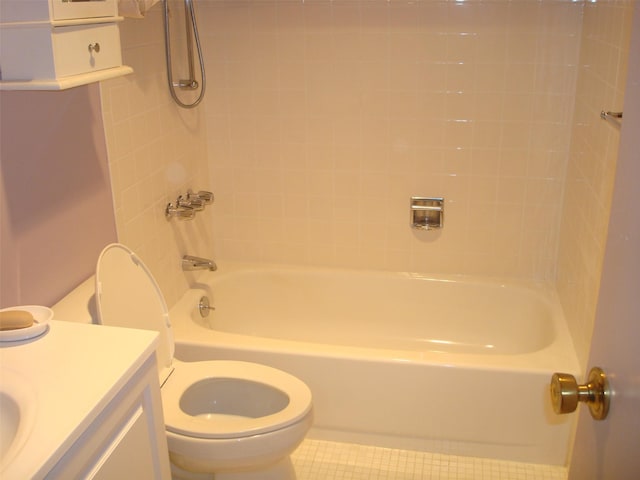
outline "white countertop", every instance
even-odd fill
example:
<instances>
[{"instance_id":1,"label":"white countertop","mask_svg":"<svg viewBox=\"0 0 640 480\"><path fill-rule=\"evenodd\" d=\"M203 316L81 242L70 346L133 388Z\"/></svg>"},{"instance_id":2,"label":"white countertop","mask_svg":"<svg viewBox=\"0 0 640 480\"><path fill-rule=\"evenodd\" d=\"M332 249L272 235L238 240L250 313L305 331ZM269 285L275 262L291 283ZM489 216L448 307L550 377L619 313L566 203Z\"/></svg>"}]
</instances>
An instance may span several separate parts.
<instances>
[{"instance_id":1,"label":"white countertop","mask_svg":"<svg viewBox=\"0 0 640 480\"><path fill-rule=\"evenodd\" d=\"M17 342L0 342L0 383L4 374L18 375L36 391L36 418L28 439L13 461L0 475L4 480L43 478L140 367L154 352L157 341L157 332L58 321L51 321L47 332L34 340Z\"/></svg>"}]
</instances>

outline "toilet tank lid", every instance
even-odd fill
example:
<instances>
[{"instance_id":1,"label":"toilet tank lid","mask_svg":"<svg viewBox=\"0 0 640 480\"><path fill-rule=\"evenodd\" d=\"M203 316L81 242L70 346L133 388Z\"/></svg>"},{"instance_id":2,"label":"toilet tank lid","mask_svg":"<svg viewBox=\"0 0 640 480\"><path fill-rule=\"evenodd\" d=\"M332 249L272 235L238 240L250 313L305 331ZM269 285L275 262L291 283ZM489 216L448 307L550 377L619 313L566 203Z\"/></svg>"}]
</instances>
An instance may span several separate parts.
<instances>
[{"instance_id":1,"label":"toilet tank lid","mask_svg":"<svg viewBox=\"0 0 640 480\"><path fill-rule=\"evenodd\" d=\"M96 304L99 324L158 331L160 337L157 349L158 367L161 372L171 366L175 347L167 306L161 290L150 271L138 256L125 245L114 243L104 248L98 259L96 270Z\"/></svg>"}]
</instances>

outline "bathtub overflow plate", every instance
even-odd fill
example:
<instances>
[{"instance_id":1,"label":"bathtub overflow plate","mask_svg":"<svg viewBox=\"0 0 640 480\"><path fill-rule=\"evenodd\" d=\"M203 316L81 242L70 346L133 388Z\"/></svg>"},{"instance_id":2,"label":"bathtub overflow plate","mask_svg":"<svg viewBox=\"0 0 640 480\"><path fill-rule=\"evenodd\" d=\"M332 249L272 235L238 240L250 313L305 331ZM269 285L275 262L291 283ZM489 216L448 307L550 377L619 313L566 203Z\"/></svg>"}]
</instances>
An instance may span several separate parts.
<instances>
[{"instance_id":1,"label":"bathtub overflow plate","mask_svg":"<svg viewBox=\"0 0 640 480\"><path fill-rule=\"evenodd\" d=\"M215 307L210 305L210 302L208 297L203 295L200 299L198 306L199 314L200 312L201 317L206 318L211 310L215 310Z\"/></svg>"}]
</instances>

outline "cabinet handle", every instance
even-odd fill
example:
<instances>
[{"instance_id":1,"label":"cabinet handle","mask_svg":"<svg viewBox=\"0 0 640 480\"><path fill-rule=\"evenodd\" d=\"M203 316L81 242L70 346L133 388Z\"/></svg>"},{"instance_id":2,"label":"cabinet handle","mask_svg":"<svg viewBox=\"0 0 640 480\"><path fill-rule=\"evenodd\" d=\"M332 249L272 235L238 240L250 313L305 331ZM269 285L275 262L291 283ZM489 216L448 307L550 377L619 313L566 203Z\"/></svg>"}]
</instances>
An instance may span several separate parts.
<instances>
[{"instance_id":1,"label":"cabinet handle","mask_svg":"<svg viewBox=\"0 0 640 480\"><path fill-rule=\"evenodd\" d=\"M100 53L100 44L96 42L94 43L90 43L88 46L89 53L90 52Z\"/></svg>"}]
</instances>

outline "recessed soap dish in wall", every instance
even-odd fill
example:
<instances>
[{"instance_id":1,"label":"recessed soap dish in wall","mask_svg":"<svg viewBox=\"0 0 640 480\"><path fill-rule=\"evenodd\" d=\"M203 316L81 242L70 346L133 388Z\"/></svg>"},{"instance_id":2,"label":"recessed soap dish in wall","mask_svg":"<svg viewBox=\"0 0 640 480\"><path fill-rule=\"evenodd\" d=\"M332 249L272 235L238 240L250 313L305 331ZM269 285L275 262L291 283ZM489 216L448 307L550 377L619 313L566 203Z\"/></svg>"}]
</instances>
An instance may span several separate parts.
<instances>
[{"instance_id":1,"label":"recessed soap dish in wall","mask_svg":"<svg viewBox=\"0 0 640 480\"><path fill-rule=\"evenodd\" d=\"M411 228L423 230L438 229L443 227L444 215L444 198L440 197L411 197L410 209L411 217Z\"/></svg>"}]
</instances>

